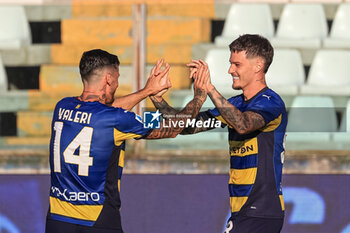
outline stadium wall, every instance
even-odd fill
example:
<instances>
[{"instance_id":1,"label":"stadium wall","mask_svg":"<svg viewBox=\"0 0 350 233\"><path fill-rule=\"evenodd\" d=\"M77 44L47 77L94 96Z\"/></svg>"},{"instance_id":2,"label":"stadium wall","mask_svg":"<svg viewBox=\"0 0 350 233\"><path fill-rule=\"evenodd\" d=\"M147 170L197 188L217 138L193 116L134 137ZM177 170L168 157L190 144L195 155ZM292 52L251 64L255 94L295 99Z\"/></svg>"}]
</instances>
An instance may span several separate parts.
<instances>
[{"instance_id":1,"label":"stadium wall","mask_svg":"<svg viewBox=\"0 0 350 233\"><path fill-rule=\"evenodd\" d=\"M146 233L187 233L200 232L204 233L223 232L225 222L229 215L227 185L228 175L203 174L199 175L181 175L127 174L123 176L121 197L122 201L122 220L125 233L139 232ZM349 199L350 189L350 175L322 175L288 174L283 177L284 197L286 204L286 215L283 233L348 233L350 229L350 203ZM48 206L49 180L49 175L0 175L0 232L16 233L20 232L27 233L44 233L45 218Z\"/></svg>"}]
</instances>

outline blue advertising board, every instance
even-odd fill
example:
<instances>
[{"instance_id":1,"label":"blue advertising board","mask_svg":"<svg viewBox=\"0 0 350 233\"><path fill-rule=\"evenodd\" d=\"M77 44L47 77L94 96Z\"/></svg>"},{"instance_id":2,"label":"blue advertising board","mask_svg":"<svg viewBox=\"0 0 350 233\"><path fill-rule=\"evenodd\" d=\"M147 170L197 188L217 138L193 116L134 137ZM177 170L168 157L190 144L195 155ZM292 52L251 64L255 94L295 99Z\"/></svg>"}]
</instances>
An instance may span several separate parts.
<instances>
[{"instance_id":1,"label":"blue advertising board","mask_svg":"<svg viewBox=\"0 0 350 233\"><path fill-rule=\"evenodd\" d=\"M229 214L229 198L227 188L228 175L131 175L123 175L122 184L122 220L125 233L139 232L148 233L187 233L200 232L204 233L223 232L224 226ZM286 204L286 215L283 233L350 233L350 175L284 175L283 179L284 189L284 197ZM0 233L43 233L48 205L49 175L0 175Z\"/></svg>"}]
</instances>

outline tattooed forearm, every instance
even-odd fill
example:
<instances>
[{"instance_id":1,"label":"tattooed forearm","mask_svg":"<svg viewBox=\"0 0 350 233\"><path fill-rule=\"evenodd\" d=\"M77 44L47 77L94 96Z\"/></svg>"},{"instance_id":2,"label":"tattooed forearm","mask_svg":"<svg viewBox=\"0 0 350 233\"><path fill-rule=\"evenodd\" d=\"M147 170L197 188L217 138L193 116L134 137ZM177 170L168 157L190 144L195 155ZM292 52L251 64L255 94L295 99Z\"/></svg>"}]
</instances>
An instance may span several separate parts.
<instances>
[{"instance_id":1,"label":"tattooed forearm","mask_svg":"<svg viewBox=\"0 0 350 233\"><path fill-rule=\"evenodd\" d=\"M178 115L190 115L191 117L192 118L197 116L206 98L206 93L205 91L200 89L196 89L195 92L195 94L193 100L188 103L184 109L177 114Z\"/></svg>"},{"instance_id":2,"label":"tattooed forearm","mask_svg":"<svg viewBox=\"0 0 350 233\"><path fill-rule=\"evenodd\" d=\"M147 137L147 139L152 139L169 138L173 138L177 136L181 129L178 128L180 127L174 127L164 128L162 125L160 129L156 129L152 130L152 131ZM169 125L169 122L168 123Z\"/></svg>"},{"instance_id":3,"label":"tattooed forearm","mask_svg":"<svg viewBox=\"0 0 350 233\"><path fill-rule=\"evenodd\" d=\"M162 124L160 129L155 129L150 133L152 134L148 135L147 139L166 138L176 137L183 129L177 122L184 121L184 122L188 119L192 119L196 117L197 116L206 97L206 92L201 90L196 89L198 90L195 90L195 95L193 99L188 103L184 109L179 112L170 115L172 115L173 116L166 119L167 123L168 126L170 121L172 121L173 122L172 127L168 128L164 128Z\"/></svg>"},{"instance_id":4,"label":"tattooed forearm","mask_svg":"<svg viewBox=\"0 0 350 233\"><path fill-rule=\"evenodd\" d=\"M265 125L264 119L260 114L253 112L249 111L245 112L242 112L230 103L214 88L208 94L211 99L226 122L235 129L238 133L243 134L249 133L261 128Z\"/></svg>"},{"instance_id":5,"label":"tattooed forearm","mask_svg":"<svg viewBox=\"0 0 350 233\"><path fill-rule=\"evenodd\" d=\"M159 101L157 101L157 99L153 97L150 97L155 107L160 110L160 112L164 115L174 115L178 113L179 111L173 108L163 99L162 99Z\"/></svg>"},{"instance_id":6,"label":"tattooed forearm","mask_svg":"<svg viewBox=\"0 0 350 233\"><path fill-rule=\"evenodd\" d=\"M201 132L203 132L211 129L213 128L201 127L186 127L188 128L184 128L182 132L180 133L181 135L194 134ZM195 120L197 121L201 121L204 122L204 121L203 117L199 117Z\"/></svg>"}]
</instances>

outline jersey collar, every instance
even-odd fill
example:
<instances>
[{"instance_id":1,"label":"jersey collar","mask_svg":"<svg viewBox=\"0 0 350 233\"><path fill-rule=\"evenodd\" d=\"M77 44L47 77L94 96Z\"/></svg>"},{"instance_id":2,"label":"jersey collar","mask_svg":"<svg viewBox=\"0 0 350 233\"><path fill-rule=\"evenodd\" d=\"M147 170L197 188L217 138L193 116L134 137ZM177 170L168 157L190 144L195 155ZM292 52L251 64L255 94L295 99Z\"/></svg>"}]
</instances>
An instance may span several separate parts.
<instances>
[{"instance_id":1,"label":"jersey collar","mask_svg":"<svg viewBox=\"0 0 350 233\"><path fill-rule=\"evenodd\" d=\"M242 94L242 97L245 104L249 104L251 102L259 95L264 92L268 90L269 89L267 86L265 87L259 91L259 92L249 99L248 100L244 100L244 94Z\"/></svg>"}]
</instances>

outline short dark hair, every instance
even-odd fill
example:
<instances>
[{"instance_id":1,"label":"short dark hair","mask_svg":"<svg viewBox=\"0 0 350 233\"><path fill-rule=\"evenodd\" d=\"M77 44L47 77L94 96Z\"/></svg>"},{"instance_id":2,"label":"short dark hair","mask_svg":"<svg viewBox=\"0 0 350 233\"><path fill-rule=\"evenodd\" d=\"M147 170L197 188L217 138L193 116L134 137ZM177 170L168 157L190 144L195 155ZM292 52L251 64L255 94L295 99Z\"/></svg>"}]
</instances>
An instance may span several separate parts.
<instances>
[{"instance_id":1,"label":"short dark hair","mask_svg":"<svg viewBox=\"0 0 350 233\"><path fill-rule=\"evenodd\" d=\"M266 73L267 72L269 67L272 62L274 54L274 50L272 46L269 41L265 38L259 35L255 34L245 34L240 36L229 45L230 51L233 52L237 52L246 51L246 57L249 58L256 57L260 57L264 59L264 73Z\"/></svg>"},{"instance_id":2,"label":"short dark hair","mask_svg":"<svg viewBox=\"0 0 350 233\"><path fill-rule=\"evenodd\" d=\"M79 65L80 74L82 79L84 80L88 80L89 76L97 69L104 68L102 67L108 66L112 66L116 67L120 64L119 60L117 56L109 53L106 51L99 49L95 49L88 51L84 52L81 58Z\"/></svg>"}]
</instances>

